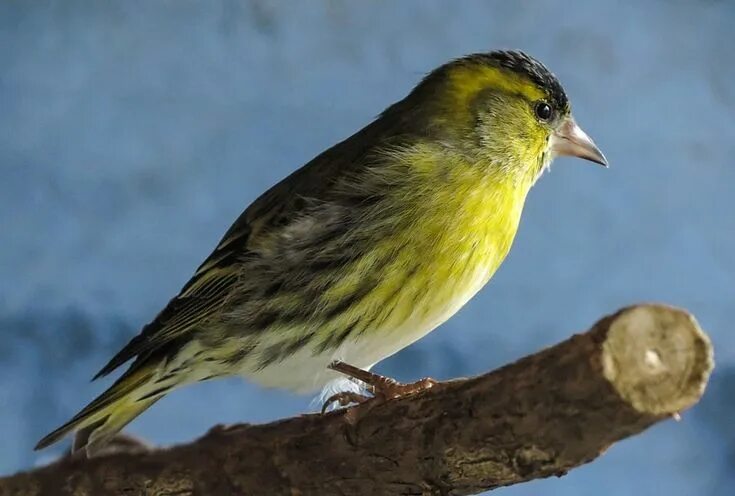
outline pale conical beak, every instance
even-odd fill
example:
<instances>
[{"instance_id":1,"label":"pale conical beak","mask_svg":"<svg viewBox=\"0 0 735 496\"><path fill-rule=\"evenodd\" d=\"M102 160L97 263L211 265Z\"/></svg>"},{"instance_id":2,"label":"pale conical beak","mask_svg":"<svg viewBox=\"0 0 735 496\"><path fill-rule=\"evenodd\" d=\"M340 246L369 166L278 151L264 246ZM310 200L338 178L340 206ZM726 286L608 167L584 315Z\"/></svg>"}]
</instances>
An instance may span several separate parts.
<instances>
[{"instance_id":1,"label":"pale conical beak","mask_svg":"<svg viewBox=\"0 0 735 496\"><path fill-rule=\"evenodd\" d=\"M606 158L593 141L577 124L571 116L564 119L564 120L551 135L550 144L551 152L556 156L571 156L585 159L599 164L605 167L609 166L608 165Z\"/></svg>"}]
</instances>

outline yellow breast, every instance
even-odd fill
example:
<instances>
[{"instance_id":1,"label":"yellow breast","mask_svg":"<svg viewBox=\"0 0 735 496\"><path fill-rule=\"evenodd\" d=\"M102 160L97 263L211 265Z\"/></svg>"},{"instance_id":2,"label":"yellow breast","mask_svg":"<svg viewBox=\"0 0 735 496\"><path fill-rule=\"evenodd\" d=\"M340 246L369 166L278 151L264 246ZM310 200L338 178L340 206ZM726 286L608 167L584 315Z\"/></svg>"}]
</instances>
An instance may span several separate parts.
<instances>
[{"instance_id":1,"label":"yellow breast","mask_svg":"<svg viewBox=\"0 0 735 496\"><path fill-rule=\"evenodd\" d=\"M411 316L432 328L441 323L452 315L484 286L502 262L509 251L518 226L525 193L519 198L519 192L513 189L513 185L496 182L489 178L479 182L472 181L473 174L467 174L466 181L438 191L432 204L424 206L424 213L418 221L408 249L401 253L397 266L410 267L413 262L418 268L415 276L406 281L403 301L395 315L396 321Z\"/></svg>"},{"instance_id":2,"label":"yellow breast","mask_svg":"<svg viewBox=\"0 0 735 496\"><path fill-rule=\"evenodd\" d=\"M390 263L382 267L375 267L369 257L362 260L367 269L354 272L365 274L367 270L380 271L381 281L363 303L360 310L370 316L370 325L359 335L363 343L353 359L366 366L392 354L428 333L453 315L486 284L508 253L517 229L524 201L530 185L503 179L465 162L443 164L440 168L433 161L435 156L425 157L420 152L411 157L411 173L415 174L406 190L398 192L403 218L395 232L375 250L375 259L385 260L386 250L394 254ZM345 316L349 319L366 317L362 316Z\"/></svg>"}]
</instances>

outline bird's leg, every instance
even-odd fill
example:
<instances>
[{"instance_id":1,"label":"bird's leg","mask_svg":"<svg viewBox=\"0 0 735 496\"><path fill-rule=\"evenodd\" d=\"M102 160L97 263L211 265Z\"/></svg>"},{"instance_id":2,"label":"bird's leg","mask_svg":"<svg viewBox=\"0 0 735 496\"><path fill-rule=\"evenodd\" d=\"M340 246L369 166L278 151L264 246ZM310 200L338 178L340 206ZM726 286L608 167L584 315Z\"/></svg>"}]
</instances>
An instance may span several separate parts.
<instances>
[{"instance_id":1,"label":"bird's leg","mask_svg":"<svg viewBox=\"0 0 735 496\"><path fill-rule=\"evenodd\" d=\"M340 361L335 361L330 364L328 368L344 374L350 377L358 380L368 385L368 390L373 394L376 399L383 401L417 393L430 388L436 384L436 381L430 378L425 378L412 383L403 384L391 378L358 368ZM332 403L338 402L342 407L352 402L362 403L370 398L356 393L346 392L344 393L339 393L329 398L325 403L322 410L324 412Z\"/></svg>"}]
</instances>

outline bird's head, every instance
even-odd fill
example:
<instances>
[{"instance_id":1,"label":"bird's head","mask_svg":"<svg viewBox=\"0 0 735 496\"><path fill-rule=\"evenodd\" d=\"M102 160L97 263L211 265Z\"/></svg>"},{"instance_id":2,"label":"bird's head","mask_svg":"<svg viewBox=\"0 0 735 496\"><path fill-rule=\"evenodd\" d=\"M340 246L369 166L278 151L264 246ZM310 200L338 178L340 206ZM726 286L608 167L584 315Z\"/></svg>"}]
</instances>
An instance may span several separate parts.
<instances>
[{"instance_id":1,"label":"bird's head","mask_svg":"<svg viewBox=\"0 0 735 496\"><path fill-rule=\"evenodd\" d=\"M572 116L569 101L558 79L541 63L521 51L497 51L489 53L475 54L445 64L428 75L405 100L407 114L415 116L425 132L431 137L472 156L480 157L482 162L513 177L526 178L533 182L557 155L575 156L606 166L606 159L591 139L577 124Z\"/></svg>"}]
</instances>

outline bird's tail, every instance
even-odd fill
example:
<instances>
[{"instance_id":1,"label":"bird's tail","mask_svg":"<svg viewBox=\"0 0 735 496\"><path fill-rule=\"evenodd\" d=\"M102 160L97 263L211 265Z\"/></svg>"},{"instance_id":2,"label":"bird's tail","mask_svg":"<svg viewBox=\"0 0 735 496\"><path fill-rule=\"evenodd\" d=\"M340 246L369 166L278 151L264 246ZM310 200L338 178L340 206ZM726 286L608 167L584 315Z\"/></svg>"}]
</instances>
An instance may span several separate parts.
<instances>
[{"instance_id":1,"label":"bird's tail","mask_svg":"<svg viewBox=\"0 0 735 496\"><path fill-rule=\"evenodd\" d=\"M137 367L133 366L108 389L94 400L70 420L40 440L34 449L39 450L57 442L70 433L77 431L77 436L73 447L74 451L85 447L88 456L92 456L106 444L125 426L169 391L171 387L157 387L164 386L155 383L157 367L152 364L142 364Z\"/></svg>"}]
</instances>

